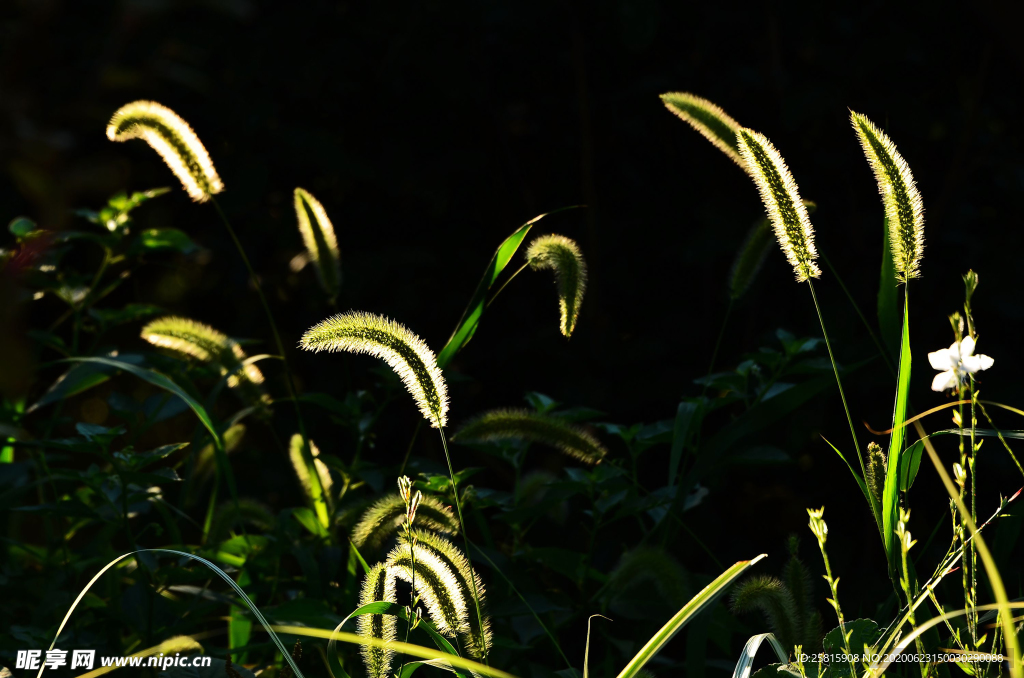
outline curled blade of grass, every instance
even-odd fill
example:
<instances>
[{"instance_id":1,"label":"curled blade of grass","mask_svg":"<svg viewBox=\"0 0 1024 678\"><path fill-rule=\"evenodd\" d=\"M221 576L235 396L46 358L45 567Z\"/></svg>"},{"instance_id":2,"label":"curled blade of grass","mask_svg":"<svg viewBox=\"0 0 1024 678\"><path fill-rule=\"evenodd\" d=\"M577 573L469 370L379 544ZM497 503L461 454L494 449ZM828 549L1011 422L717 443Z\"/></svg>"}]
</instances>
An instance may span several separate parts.
<instances>
[{"instance_id":1,"label":"curled blade of grass","mask_svg":"<svg viewBox=\"0 0 1024 678\"><path fill-rule=\"evenodd\" d=\"M308 441L310 452L313 459L313 466L312 470L307 464L303 452L303 439L301 434L296 433L292 436L289 446L289 456L299 482L305 494L313 506L319 521L324 528L328 528L330 523L331 503L331 490L333 483L328 467L319 458L319 450L312 440ZM312 482L314 472L319 479L319 483Z\"/></svg>"},{"instance_id":2,"label":"curled blade of grass","mask_svg":"<svg viewBox=\"0 0 1024 678\"><path fill-rule=\"evenodd\" d=\"M259 386L265 381L262 373L237 342L210 326L191 319L174 316L166 316L150 322L141 329L140 336L149 343L181 355L194 358L200 361L217 365L226 377L228 387L239 391L244 394L246 400L265 405L270 400Z\"/></svg>"},{"instance_id":3,"label":"curled blade of grass","mask_svg":"<svg viewBox=\"0 0 1024 678\"><path fill-rule=\"evenodd\" d=\"M530 245L525 255L533 270L550 269L554 271L558 292L560 315L560 331L567 338L571 336L575 328L586 287L587 267L579 248L573 240L556 234L537 237Z\"/></svg>"},{"instance_id":4,"label":"curled blade of grass","mask_svg":"<svg viewBox=\"0 0 1024 678\"><path fill-rule=\"evenodd\" d=\"M456 578L452 571L433 550L417 545L411 546L405 543L395 548L388 556L386 563L389 577L397 577L412 584L419 594L438 632L449 637L467 633L469 629L467 604Z\"/></svg>"},{"instance_id":5,"label":"curled blade of grass","mask_svg":"<svg viewBox=\"0 0 1024 678\"><path fill-rule=\"evenodd\" d=\"M593 618L598 617L610 621L614 621L600 614L593 614L588 617L587 630L587 635L585 649L583 673L583 678L589 678L589 671L588 667L589 663L589 650L591 630L591 625Z\"/></svg>"},{"instance_id":6,"label":"curled blade of grass","mask_svg":"<svg viewBox=\"0 0 1024 678\"><path fill-rule=\"evenodd\" d=\"M718 599L735 579L766 556L762 554L749 561L740 561L730 567L695 596L649 640L618 675L618 678L631 678L639 673L644 667L662 648L670 640L694 617Z\"/></svg>"},{"instance_id":7,"label":"curled blade of grass","mask_svg":"<svg viewBox=\"0 0 1024 678\"><path fill-rule=\"evenodd\" d=\"M764 633L750 637L746 643L742 651L731 678L749 678L756 653L764 641L768 640L771 646L780 662L787 663L789 660L787 652L773 634L769 633Z\"/></svg>"},{"instance_id":8,"label":"curled blade of grass","mask_svg":"<svg viewBox=\"0 0 1024 678\"><path fill-rule=\"evenodd\" d=\"M314 264L320 284L332 300L339 294L341 282L340 251L333 226L323 206L314 196L304 189L297 187L294 191L294 203L299 229L310 260Z\"/></svg>"},{"instance_id":9,"label":"curled blade of grass","mask_svg":"<svg viewBox=\"0 0 1024 678\"><path fill-rule=\"evenodd\" d=\"M395 603L397 599L394 577L390 575L384 563L379 563L368 572L364 580L359 599L360 607L379 601ZM357 626L359 635L366 638L372 638L385 643L393 641L397 638L397 621L394 616L386 614L370 614L357 617ZM385 647L364 645L361 651L369 678L387 678L390 674L395 652Z\"/></svg>"},{"instance_id":10,"label":"curled blade of grass","mask_svg":"<svg viewBox=\"0 0 1024 678\"><path fill-rule=\"evenodd\" d=\"M434 354L422 339L399 323L382 316L358 311L352 311L332 316L312 327L301 338L300 347L306 350L361 353L382 359L398 374L406 388L413 397L425 419L435 428L446 426L448 405L447 386Z\"/></svg>"},{"instance_id":11,"label":"curled blade of grass","mask_svg":"<svg viewBox=\"0 0 1024 678\"><path fill-rule=\"evenodd\" d=\"M109 140L119 142L131 139L141 139L147 142L160 156L180 181L191 198L199 202L205 202L213 195L223 191L224 187L207 151L190 126L172 110L156 102L141 100L127 104L116 111L105 131Z\"/></svg>"},{"instance_id":12,"label":"curled blade of grass","mask_svg":"<svg viewBox=\"0 0 1024 678\"><path fill-rule=\"evenodd\" d=\"M882 199L889 228L889 242L898 281L905 283L909 280L920 276L919 265L923 255L924 241L924 228L923 202L908 164L889 137L864 115L851 111L850 120L867 159L874 173Z\"/></svg>"},{"instance_id":13,"label":"curled blade of grass","mask_svg":"<svg viewBox=\"0 0 1024 678\"><path fill-rule=\"evenodd\" d=\"M465 423L452 438L454 442L465 442L505 440L523 440L545 444L558 449L567 455L588 463L597 464L607 455L607 449L586 429L558 417L522 409L507 408L489 411Z\"/></svg>"},{"instance_id":14,"label":"curled blade of grass","mask_svg":"<svg viewBox=\"0 0 1024 678\"><path fill-rule=\"evenodd\" d=\"M414 530L414 534L420 547L430 552L450 570L460 593L465 600L477 599L478 605L467 606L468 620L468 629L465 635L465 646L470 656L482 660L488 655L492 642L492 635L489 616L486 607L485 589L482 580L463 553L448 540L425 530ZM408 539L402 534L401 540L407 547Z\"/></svg>"},{"instance_id":15,"label":"curled blade of grass","mask_svg":"<svg viewBox=\"0 0 1024 678\"><path fill-rule=\"evenodd\" d=\"M376 550L406 522L406 506L401 496L395 493L379 499L366 510L352 531L352 542L359 550ZM416 524L430 531L451 534L458 534L461 525L449 507L432 495L423 495L416 513Z\"/></svg>"},{"instance_id":16,"label":"curled blade of grass","mask_svg":"<svg viewBox=\"0 0 1024 678\"><path fill-rule=\"evenodd\" d=\"M305 678L303 674L296 664L273 628L245 592L234 580L215 564L199 556L185 552L168 549L140 549L122 555L109 562L97 572L81 591L72 604L54 635L54 640L48 648L52 650L56 642L77 606L100 577L122 560L138 553L166 553L196 561L206 566L229 585L253 614L262 626L270 635L273 642L285 658L294 673L295 678ZM39 668L36 678L40 678L45 668L45 664Z\"/></svg>"},{"instance_id":17,"label":"curled blade of grass","mask_svg":"<svg viewBox=\"0 0 1024 678\"><path fill-rule=\"evenodd\" d=\"M743 244L737 253L730 271L729 282L729 295L731 300L735 301L742 297L758 274L770 248L772 232L769 219L762 219L751 228Z\"/></svg>"},{"instance_id":18,"label":"curled blade of grass","mask_svg":"<svg viewBox=\"0 0 1024 678\"><path fill-rule=\"evenodd\" d=\"M737 144L736 135L742 126L716 105L708 100L686 92L672 92L659 95L668 110L689 124L742 168L747 169Z\"/></svg>"},{"instance_id":19,"label":"curled blade of grass","mask_svg":"<svg viewBox=\"0 0 1024 678\"><path fill-rule=\"evenodd\" d=\"M800 197L796 183L782 156L764 135L748 129L740 129L737 134L739 150L745 161L746 165L760 192L768 217L772 223L778 241L789 262L793 266L798 282L819 277L821 272L815 261L818 255L814 243L814 234L806 206Z\"/></svg>"},{"instance_id":20,"label":"curled blade of grass","mask_svg":"<svg viewBox=\"0 0 1024 678\"><path fill-rule=\"evenodd\" d=\"M490 667L478 662L429 648L399 641L388 642L344 632L336 632L332 630L290 625L273 625L272 629L277 632L292 635L320 638L364 646L379 647L426 659L435 660L485 676L492 678L518 678L512 674Z\"/></svg>"}]
</instances>

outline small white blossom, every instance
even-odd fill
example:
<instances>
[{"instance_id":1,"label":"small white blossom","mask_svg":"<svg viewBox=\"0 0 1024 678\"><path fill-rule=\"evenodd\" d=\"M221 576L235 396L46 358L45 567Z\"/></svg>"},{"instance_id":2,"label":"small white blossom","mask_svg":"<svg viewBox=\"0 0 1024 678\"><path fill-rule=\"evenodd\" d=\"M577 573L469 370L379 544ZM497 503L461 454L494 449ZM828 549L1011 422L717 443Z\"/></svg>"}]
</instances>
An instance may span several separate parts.
<instances>
[{"instance_id":1,"label":"small white blossom","mask_svg":"<svg viewBox=\"0 0 1024 678\"><path fill-rule=\"evenodd\" d=\"M940 370L940 374L935 376L931 387L933 391L942 391L953 388L964 382L967 376L989 368L993 365L994 359L985 355L973 355L975 347L975 340L971 337L965 337L961 342L952 344L948 349L942 349L928 354L929 362L934 369Z\"/></svg>"}]
</instances>

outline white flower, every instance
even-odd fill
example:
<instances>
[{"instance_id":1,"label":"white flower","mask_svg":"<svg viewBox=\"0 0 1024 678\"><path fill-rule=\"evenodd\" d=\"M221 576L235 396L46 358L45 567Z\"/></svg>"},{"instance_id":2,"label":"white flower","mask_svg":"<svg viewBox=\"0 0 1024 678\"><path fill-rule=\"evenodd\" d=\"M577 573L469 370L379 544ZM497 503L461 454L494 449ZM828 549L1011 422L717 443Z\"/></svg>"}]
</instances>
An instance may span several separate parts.
<instances>
[{"instance_id":1,"label":"white flower","mask_svg":"<svg viewBox=\"0 0 1024 678\"><path fill-rule=\"evenodd\" d=\"M948 349L942 349L928 354L929 362L934 369L940 370L940 374L935 376L931 387L933 391L941 391L956 387L965 380L967 376L989 368L993 365L994 359L985 355L973 355L975 347L975 340L971 337L966 337L961 342L952 344Z\"/></svg>"}]
</instances>

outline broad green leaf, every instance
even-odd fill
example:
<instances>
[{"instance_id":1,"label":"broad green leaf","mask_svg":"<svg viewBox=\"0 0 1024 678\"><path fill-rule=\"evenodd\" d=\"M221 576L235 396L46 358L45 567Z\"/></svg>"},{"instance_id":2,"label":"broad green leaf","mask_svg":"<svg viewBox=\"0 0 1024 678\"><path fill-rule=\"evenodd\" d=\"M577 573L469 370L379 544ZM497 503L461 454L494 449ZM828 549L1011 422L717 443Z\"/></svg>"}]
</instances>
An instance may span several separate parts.
<instances>
[{"instance_id":1,"label":"broad green leaf","mask_svg":"<svg viewBox=\"0 0 1024 678\"><path fill-rule=\"evenodd\" d=\"M15 218L9 222L8 228L9 232L19 239L29 234L36 228L36 224L31 219L21 216Z\"/></svg>"},{"instance_id":2,"label":"broad green leaf","mask_svg":"<svg viewBox=\"0 0 1024 678\"><path fill-rule=\"evenodd\" d=\"M249 644L252 632L252 621L245 613L243 608L232 606L229 617L228 630L229 649L235 650L243 648ZM251 582L247 571L243 569L238 576L238 586L243 587L249 585ZM244 664L246 653L242 653L234 659L240 663Z\"/></svg>"},{"instance_id":3,"label":"broad green leaf","mask_svg":"<svg viewBox=\"0 0 1024 678\"><path fill-rule=\"evenodd\" d=\"M534 224L546 216L552 215L573 207L566 207L536 217L527 222L505 239L494 254L456 328L452 335L437 357L437 363L443 370L460 350L470 341L476 330L487 304L487 293L514 255Z\"/></svg>"},{"instance_id":4,"label":"broad green leaf","mask_svg":"<svg viewBox=\"0 0 1024 678\"><path fill-rule=\"evenodd\" d=\"M922 440L919 440L903 453L901 460L900 473L900 487L901 491L908 491L911 487L919 470L921 460L924 449L924 444Z\"/></svg>"},{"instance_id":5,"label":"broad green leaf","mask_svg":"<svg viewBox=\"0 0 1024 678\"><path fill-rule=\"evenodd\" d=\"M670 454L670 461L667 486L671 487L675 485L675 481L682 461L684 452L692 437L694 432L699 426L700 419L703 414L703 409L700 404L685 400L678 405L674 426Z\"/></svg>"},{"instance_id":6,"label":"broad green leaf","mask_svg":"<svg viewBox=\"0 0 1024 678\"><path fill-rule=\"evenodd\" d=\"M877 303L877 310L880 332L883 346L895 356L898 343L899 325L898 308L898 286L889 239L888 219L883 221L883 246L879 288Z\"/></svg>"},{"instance_id":7,"label":"broad green leaf","mask_svg":"<svg viewBox=\"0 0 1024 678\"><path fill-rule=\"evenodd\" d=\"M114 370L109 365L92 363L72 366L68 371L61 375L39 400L27 409L29 413L59 400L72 397L107 381ZM142 363L142 357L133 354L117 356L120 363Z\"/></svg>"},{"instance_id":8,"label":"broad green leaf","mask_svg":"<svg viewBox=\"0 0 1024 678\"><path fill-rule=\"evenodd\" d=\"M766 556L763 554L749 561L740 561L729 568L694 597L648 641L619 674L617 678L630 678L638 674L644 667L662 648L670 640L688 623L698 614L708 607L720 597L734 581L756 563Z\"/></svg>"},{"instance_id":9,"label":"broad green leaf","mask_svg":"<svg viewBox=\"0 0 1024 678\"><path fill-rule=\"evenodd\" d=\"M177 229L169 228L167 229L147 229L140 232L132 248L135 253L140 253L145 251L171 249L186 255L199 249L187 234Z\"/></svg>"},{"instance_id":10,"label":"broad green leaf","mask_svg":"<svg viewBox=\"0 0 1024 678\"><path fill-rule=\"evenodd\" d=\"M911 365L911 353L909 343L909 318L907 297L905 293L904 316L900 357L898 384L894 408L892 430L887 460L887 473L883 490L882 513L883 540L889 564L890 576L894 577L898 574L900 552L896 544L895 532L898 515L901 483L900 472L902 462L906 414L910 383Z\"/></svg>"}]
</instances>

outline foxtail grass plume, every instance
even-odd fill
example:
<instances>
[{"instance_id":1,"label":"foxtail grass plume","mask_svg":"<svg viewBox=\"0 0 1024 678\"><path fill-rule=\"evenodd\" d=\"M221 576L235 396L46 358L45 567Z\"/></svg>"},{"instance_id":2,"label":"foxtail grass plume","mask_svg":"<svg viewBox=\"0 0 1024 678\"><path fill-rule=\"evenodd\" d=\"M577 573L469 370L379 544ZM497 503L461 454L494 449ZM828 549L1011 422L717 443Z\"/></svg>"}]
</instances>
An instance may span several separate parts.
<instances>
[{"instance_id":1,"label":"foxtail grass plume","mask_svg":"<svg viewBox=\"0 0 1024 678\"><path fill-rule=\"evenodd\" d=\"M508 440L521 440L540 443L553 447L572 457L591 464L597 464L606 456L607 450L592 434L582 427L569 422L559 417L522 409L505 408L486 412L467 422L452 436L452 440L461 443Z\"/></svg>"},{"instance_id":2,"label":"foxtail grass plume","mask_svg":"<svg viewBox=\"0 0 1024 678\"><path fill-rule=\"evenodd\" d=\"M379 499L366 510L352 531L352 542L361 550L377 550L406 522L406 503L400 495L392 494ZM432 495L424 495L417 509L416 518L416 525L432 532L457 534L461 525L450 509Z\"/></svg>"},{"instance_id":3,"label":"foxtail grass plume","mask_svg":"<svg viewBox=\"0 0 1024 678\"><path fill-rule=\"evenodd\" d=\"M227 375L228 388L240 388L251 399L262 405L267 403L268 398L259 387L265 379L256 364L246 363L247 355L238 342L209 326L191 319L174 316L166 316L150 322L141 331L141 337L152 344L179 354L219 366L223 375Z\"/></svg>"},{"instance_id":4,"label":"foxtail grass plume","mask_svg":"<svg viewBox=\"0 0 1024 678\"><path fill-rule=\"evenodd\" d=\"M431 532L417 529L412 534L420 547L430 552L451 571L456 585L464 600L471 601L476 600L476 605L467 603L468 629L464 638L464 644L469 655L477 659L482 659L488 656L492 641L492 635L485 602L485 591L482 579L472 567L463 553L449 541ZM409 542L409 536L401 535L401 542L407 546Z\"/></svg>"},{"instance_id":5,"label":"foxtail grass plume","mask_svg":"<svg viewBox=\"0 0 1024 678\"><path fill-rule=\"evenodd\" d=\"M311 328L301 337L300 348L317 352L321 351L362 353L383 359L399 376L417 404L425 419L435 428L444 427L447 421L448 400L446 383L433 353L422 339L399 323L382 316L358 311L351 311L330 317Z\"/></svg>"},{"instance_id":6,"label":"foxtail grass plume","mask_svg":"<svg viewBox=\"0 0 1024 678\"><path fill-rule=\"evenodd\" d=\"M213 195L223 191L224 187L207 151L190 126L172 110L156 102L141 100L124 105L116 111L108 125L106 132L108 139L119 142L137 138L146 141L161 157L180 181L191 198L199 202L205 202Z\"/></svg>"},{"instance_id":7,"label":"foxtail grass plume","mask_svg":"<svg viewBox=\"0 0 1024 678\"><path fill-rule=\"evenodd\" d=\"M659 95L667 109L689 124L743 169L747 169L737 143L737 132L743 127L716 105L708 100L685 92L673 92Z\"/></svg>"},{"instance_id":8,"label":"foxtail grass plume","mask_svg":"<svg viewBox=\"0 0 1024 678\"><path fill-rule=\"evenodd\" d=\"M385 563L379 563L367 573L361 589L359 603L360 607L377 601L397 602L395 577L390 575ZM397 634L397 620L395 616L382 614L361 615L357 619L357 630L359 635L389 642L396 640ZM394 655L393 650L369 646L362 646L361 651L369 678L389 678Z\"/></svg>"},{"instance_id":9,"label":"foxtail grass plume","mask_svg":"<svg viewBox=\"0 0 1024 678\"><path fill-rule=\"evenodd\" d=\"M586 286L587 267L579 248L574 241L561 235L552 234L536 238L528 248L526 255L532 270L552 269L555 275L558 291L560 314L560 331L565 337L570 337L576 325Z\"/></svg>"},{"instance_id":10,"label":"foxtail grass plume","mask_svg":"<svg viewBox=\"0 0 1024 678\"><path fill-rule=\"evenodd\" d=\"M386 562L389 576L397 577L412 584L421 597L426 608L439 633L451 637L468 632L468 617L467 602L459 588L458 583L450 568L441 561L434 552L419 545L400 544L389 555Z\"/></svg>"},{"instance_id":11,"label":"foxtail grass plume","mask_svg":"<svg viewBox=\"0 0 1024 678\"><path fill-rule=\"evenodd\" d=\"M909 166L888 136L864 115L851 111L851 122L876 179L888 222L890 244L898 282L905 283L913 278L920 277L919 265L923 255L924 241L924 227L923 203Z\"/></svg>"},{"instance_id":12,"label":"foxtail grass plume","mask_svg":"<svg viewBox=\"0 0 1024 678\"><path fill-rule=\"evenodd\" d=\"M323 206L312 194L301 188L295 188L294 193L294 203L299 229L310 261L314 264L320 284L332 300L339 294L341 281L340 254L334 228Z\"/></svg>"},{"instance_id":13,"label":"foxtail grass plume","mask_svg":"<svg viewBox=\"0 0 1024 678\"><path fill-rule=\"evenodd\" d=\"M759 272L770 248L772 234L769 219L763 218L751 228L743 244L737 253L730 271L729 282L729 296L734 302L743 296Z\"/></svg>"},{"instance_id":14,"label":"foxtail grass plume","mask_svg":"<svg viewBox=\"0 0 1024 678\"><path fill-rule=\"evenodd\" d=\"M800 197L796 183L780 154L765 136L752 130L743 128L737 134L738 145L747 167L759 190L769 218L772 223L778 241L795 272L797 281L801 282L820 276L820 270L816 264L817 253L814 243L814 233L805 204Z\"/></svg>"},{"instance_id":15,"label":"foxtail grass plume","mask_svg":"<svg viewBox=\"0 0 1024 678\"><path fill-rule=\"evenodd\" d=\"M303 438L301 434L297 433L292 436L289 446L289 457L304 493L311 502L315 500L314 490L309 470L305 462L303 452ZM326 504L329 510L332 503L332 497L331 490L333 483L328 466L319 457L320 451L313 441L309 440L309 448Z\"/></svg>"}]
</instances>

